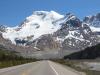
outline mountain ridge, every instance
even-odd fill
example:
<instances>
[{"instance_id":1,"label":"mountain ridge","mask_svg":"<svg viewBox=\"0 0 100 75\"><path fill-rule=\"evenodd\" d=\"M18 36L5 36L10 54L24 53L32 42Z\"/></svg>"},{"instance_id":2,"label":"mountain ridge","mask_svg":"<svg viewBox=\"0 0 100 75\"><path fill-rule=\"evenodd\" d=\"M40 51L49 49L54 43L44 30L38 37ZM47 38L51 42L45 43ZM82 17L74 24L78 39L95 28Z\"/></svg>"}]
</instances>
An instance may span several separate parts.
<instances>
[{"instance_id":1,"label":"mountain ridge","mask_svg":"<svg viewBox=\"0 0 100 75\"><path fill-rule=\"evenodd\" d=\"M63 57L63 56L68 54L74 52L84 49L87 47L95 45L98 43L98 38L96 34L96 33L91 30L91 26L89 25L92 23L87 23L86 21L82 21L79 19L74 15L70 13L69 13L65 15L61 15L58 13L53 11L47 12L49 11L35 11L32 15L26 18L22 25L15 27L8 27L4 29L6 31L2 32L1 30L1 35L3 40L8 40L10 45L12 46L13 44L13 47L9 47L16 51L19 51L22 55L31 57L46 58L59 58ZM7 46L6 42L4 45L6 44L6 46ZM0 44L2 44L1 42Z\"/></svg>"}]
</instances>

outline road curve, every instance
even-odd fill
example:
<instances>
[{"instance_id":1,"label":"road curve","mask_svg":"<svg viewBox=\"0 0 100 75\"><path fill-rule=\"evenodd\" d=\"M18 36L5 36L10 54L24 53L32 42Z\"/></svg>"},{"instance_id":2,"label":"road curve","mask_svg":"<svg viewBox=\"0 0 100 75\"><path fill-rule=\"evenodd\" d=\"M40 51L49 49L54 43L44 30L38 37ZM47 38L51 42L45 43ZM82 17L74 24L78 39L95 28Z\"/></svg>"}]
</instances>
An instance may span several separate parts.
<instances>
[{"instance_id":1,"label":"road curve","mask_svg":"<svg viewBox=\"0 0 100 75\"><path fill-rule=\"evenodd\" d=\"M69 68L70 67L65 67L57 63L50 61L39 61L35 62L22 65L12 67L1 69L0 70L0 75L85 75L74 70Z\"/></svg>"}]
</instances>

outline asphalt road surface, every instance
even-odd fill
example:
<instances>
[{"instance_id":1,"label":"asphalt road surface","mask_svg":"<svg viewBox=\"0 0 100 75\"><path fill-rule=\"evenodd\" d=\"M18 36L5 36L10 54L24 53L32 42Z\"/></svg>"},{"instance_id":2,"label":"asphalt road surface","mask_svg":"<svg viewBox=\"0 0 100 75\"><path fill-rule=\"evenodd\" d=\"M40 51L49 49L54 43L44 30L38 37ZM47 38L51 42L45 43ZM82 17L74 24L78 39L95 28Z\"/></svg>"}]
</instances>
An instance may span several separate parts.
<instances>
[{"instance_id":1,"label":"asphalt road surface","mask_svg":"<svg viewBox=\"0 0 100 75\"><path fill-rule=\"evenodd\" d=\"M46 60L42 61L39 61L35 62L22 65L12 67L1 69L0 70L0 75L85 75L85 74L78 72L68 67L66 67L57 63L51 61L47 61Z\"/></svg>"}]
</instances>

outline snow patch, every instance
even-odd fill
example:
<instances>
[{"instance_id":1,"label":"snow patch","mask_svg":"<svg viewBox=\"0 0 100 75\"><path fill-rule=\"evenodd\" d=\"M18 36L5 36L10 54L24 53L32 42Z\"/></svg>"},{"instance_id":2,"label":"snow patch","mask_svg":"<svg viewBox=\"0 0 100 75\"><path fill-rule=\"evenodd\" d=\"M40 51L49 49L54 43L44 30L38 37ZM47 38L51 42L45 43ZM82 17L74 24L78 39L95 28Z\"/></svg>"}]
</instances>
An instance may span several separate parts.
<instances>
[{"instance_id":1,"label":"snow patch","mask_svg":"<svg viewBox=\"0 0 100 75\"><path fill-rule=\"evenodd\" d=\"M95 27L91 26L90 25L90 29L94 32L100 32L100 28Z\"/></svg>"}]
</instances>

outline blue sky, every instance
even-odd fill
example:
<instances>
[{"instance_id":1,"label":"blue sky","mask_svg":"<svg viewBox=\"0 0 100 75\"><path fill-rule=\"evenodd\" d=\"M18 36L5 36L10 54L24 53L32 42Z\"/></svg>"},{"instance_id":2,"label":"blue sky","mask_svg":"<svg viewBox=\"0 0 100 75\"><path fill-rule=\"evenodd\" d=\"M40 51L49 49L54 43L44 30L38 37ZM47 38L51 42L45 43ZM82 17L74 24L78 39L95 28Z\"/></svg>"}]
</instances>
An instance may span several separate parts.
<instances>
[{"instance_id":1,"label":"blue sky","mask_svg":"<svg viewBox=\"0 0 100 75\"><path fill-rule=\"evenodd\" d=\"M96 14L96 13L100 12L100 0L0 0L0 24L5 24L9 26L15 26L20 24L27 16L31 15L33 11L43 10L48 11L54 10L55 11L62 14L65 14L69 12L73 13L77 16L82 19L84 16Z\"/></svg>"}]
</instances>

